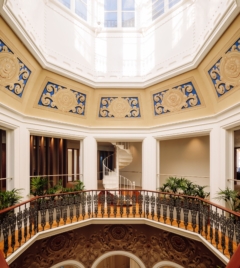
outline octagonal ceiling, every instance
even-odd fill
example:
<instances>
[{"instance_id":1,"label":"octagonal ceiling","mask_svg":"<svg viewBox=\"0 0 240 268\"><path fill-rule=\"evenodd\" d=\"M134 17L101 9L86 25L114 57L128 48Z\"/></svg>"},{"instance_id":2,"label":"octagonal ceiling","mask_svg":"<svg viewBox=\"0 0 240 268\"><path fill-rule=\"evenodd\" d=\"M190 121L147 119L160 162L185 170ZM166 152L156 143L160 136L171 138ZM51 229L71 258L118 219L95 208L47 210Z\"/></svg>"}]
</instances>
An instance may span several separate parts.
<instances>
[{"instance_id":1,"label":"octagonal ceiling","mask_svg":"<svg viewBox=\"0 0 240 268\"><path fill-rule=\"evenodd\" d=\"M152 0L135 0L136 14L135 27L125 28L118 27L112 28L104 27L103 11L103 0L88 0L87 20L82 19L57 0L36 0L32 1L26 0L0 0L1 6L1 14L6 21L13 29L39 62L43 68L65 76L95 88L144 88L197 67L200 62L225 30L239 13L240 5L239 0L182 0L156 19L152 21Z\"/></svg>"}]
</instances>

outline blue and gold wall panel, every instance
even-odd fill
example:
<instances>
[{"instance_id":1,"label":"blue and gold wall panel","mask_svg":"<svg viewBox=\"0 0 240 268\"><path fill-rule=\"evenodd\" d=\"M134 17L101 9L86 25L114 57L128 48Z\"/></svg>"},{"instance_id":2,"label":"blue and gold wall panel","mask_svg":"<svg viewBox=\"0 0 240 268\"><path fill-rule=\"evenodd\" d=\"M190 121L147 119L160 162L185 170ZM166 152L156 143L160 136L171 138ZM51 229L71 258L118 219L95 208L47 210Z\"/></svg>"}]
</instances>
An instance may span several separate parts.
<instances>
[{"instance_id":1,"label":"blue and gold wall panel","mask_svg":"<svg viewBox=\"0 0 240 268\"><path fill-rule=\"evenodd\" d=\"M201 105L201 102L197 92L192 82L188 82L179 85L175 87L161 91L157 93L153 94L154 115L156 116L173 112L178 112L189 108L194 107Z\"/></svg>"},{"instance_id":2,"label":"blue and gold wall panel","mask_svg":"<svg viewBox=\"0 0 240 268\"><path fill-rule=\"evenodd\" d=\"M240 37L217 61L209 70L208 73L216 91L217 97L219 98L226 94L228 92L235 88L240 88Z\"/></svg>"},{"instance_id":3,"label":"blue and gold wall panel","mask_svg":"<svg viewBox=\"0 0 240 268\"><path fill-rule=\"evenodd\" d=\"M86 97L86 94L82 93L78 91L55 83L49 82L47 82L42 92L39 100L38 101L38 105L44 107L65 112L73 113L73 114L85 116Z\"/></svg>"},{"instance_id":4,"label":"blue and gold wall panel","mask_svg":"<svg viewBox=\"0 0 240 268\"><path fill-rule=\"evenodd\" d=\"M98 117L103 118L139 118L141 117L139 100L138 97L102 97L100 101L100 104Z\"/></svg>"},{"instance_id":5,"label":"blue and gold wall panel","mask_svg":"<svg viewBox=\"0 0 240 268\"><path fill-rule=\"evenodd\" d=\"M29 68L17 57L16 56L10 48L0 39L0 85L20 98L22 97L25 87L28 81L31 74L31 72Z\"/></svg>"}]
</instances>

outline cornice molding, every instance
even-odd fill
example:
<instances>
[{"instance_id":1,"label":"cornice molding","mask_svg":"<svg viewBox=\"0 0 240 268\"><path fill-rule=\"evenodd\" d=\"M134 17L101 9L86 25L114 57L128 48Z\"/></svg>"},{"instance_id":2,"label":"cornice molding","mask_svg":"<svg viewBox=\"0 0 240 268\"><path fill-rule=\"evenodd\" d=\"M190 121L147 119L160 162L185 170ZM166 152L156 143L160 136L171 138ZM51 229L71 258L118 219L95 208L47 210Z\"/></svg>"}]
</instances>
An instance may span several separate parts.
<instances>
[{"instance_id":1,"label":"cornice molding","mask_svg":"<svg viewBox=\"0 0 240 268\"><path fill-rule=\"evenodd\" d=\"M77 139L81 138L82 139L88 136L92 136L99 141L106 141L110 139L112 140L141 141L148 136L151 136L158 140L169 139L169 137L176 137L208 135L215 126L218 126L226 130L231 129L240 124L240 102L215 114L198 118L170 123L159 126L147 127L137 127L133 128L125 127L89 127L65 122L26 115L15 110L1 103L0 104L0 112L1 118L0 122L2 126L12 130L18 128L21 124L25 124L30 133L35 134L59 135L61 138L66 137L71 137Z\"/></svg>"},{"instance_id":2,"label":"cornice molding","mask_svg":"<svg viewBox=\"0 0 240 268\"><path fill-rule=\"evenodd\" d=\"M230 24L239 13L240 9L239 5L237 1L229 1L229 5L227 9L219 20L220 21L202 43L203 45L198 48L194 47L195 51L193 56L189 57L188 62L180 66L171 69L167 67L166 71L160 70L147 75L136 77L122 77L120 80L118 77L114 78L111 77L107 78L102 78L101 82L96 76L92 76L88 74L84 75L77 74L69 69L65 69L63 65L54 63L47 60L48 52L47 54L46 48L42 47L41 44L35 43L34 36L30 31L28 32L22 25L16 15L12 13L11 8L8 3L8 1L4 1L1 12L2 16L18 36L21 39L43 68L82 83L94 88L145 88L160 82L178 75L196 68Z\"/></svg>"}]
</instances>

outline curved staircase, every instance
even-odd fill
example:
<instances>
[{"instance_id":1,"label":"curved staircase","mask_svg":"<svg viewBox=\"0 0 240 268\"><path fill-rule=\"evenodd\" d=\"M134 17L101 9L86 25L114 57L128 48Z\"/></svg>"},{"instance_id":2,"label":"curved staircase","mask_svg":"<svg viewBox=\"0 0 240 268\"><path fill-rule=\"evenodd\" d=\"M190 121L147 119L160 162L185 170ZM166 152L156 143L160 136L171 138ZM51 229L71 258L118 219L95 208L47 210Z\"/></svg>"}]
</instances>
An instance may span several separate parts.
<instances>
[{"instance_id":1,"label":"curved staircase","mask_svg":"<svg viewBox=\"0 0 240 268\"><path fill-rule=\"evenodd\" d=\"M119 170L127 166L132 162L133 158L131 152L130 152L128 143L122 143L118 142L120 143L113 143L113 145L115 145L116 152L113 154L107 157L103 160L103 185L105 189L120 189L118 188L125 189L133 189L135 188L135 184L127 178L119 174ZM115 167L114 170L110 169L109 167L109 163L115 163Z\"/></svg>"}]
</instances>

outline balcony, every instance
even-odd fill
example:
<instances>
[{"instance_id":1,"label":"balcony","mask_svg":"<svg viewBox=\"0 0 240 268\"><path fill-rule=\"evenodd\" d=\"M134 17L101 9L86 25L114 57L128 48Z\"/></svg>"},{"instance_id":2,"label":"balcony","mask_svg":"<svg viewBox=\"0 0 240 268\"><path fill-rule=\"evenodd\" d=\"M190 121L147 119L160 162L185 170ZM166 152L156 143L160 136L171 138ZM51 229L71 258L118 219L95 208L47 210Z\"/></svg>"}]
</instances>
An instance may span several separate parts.
<instances>
[{"instance_id":1,"label":"balcony","mask_svg":"<svg viewBox=\"0 0 240 268\"><path fill-rule=\"evenodd\" d=\"M240 214L229 210L213 203L207 200L196 197L152 191L140 190L130 190L121 189L110 191L101 191L93 190L52 195L48 195L34 198L10 208L0 211L1 227L0 232L1 236L0 247L7 261L14 259L24 250L40 236L46 237L91 224L107 223L126 224L130 223L139 224L145 224L183 236L190 237L203 243L220 258L223 262L227 263L236 250L240 242Z\"/></svg>"}]
</instances>

